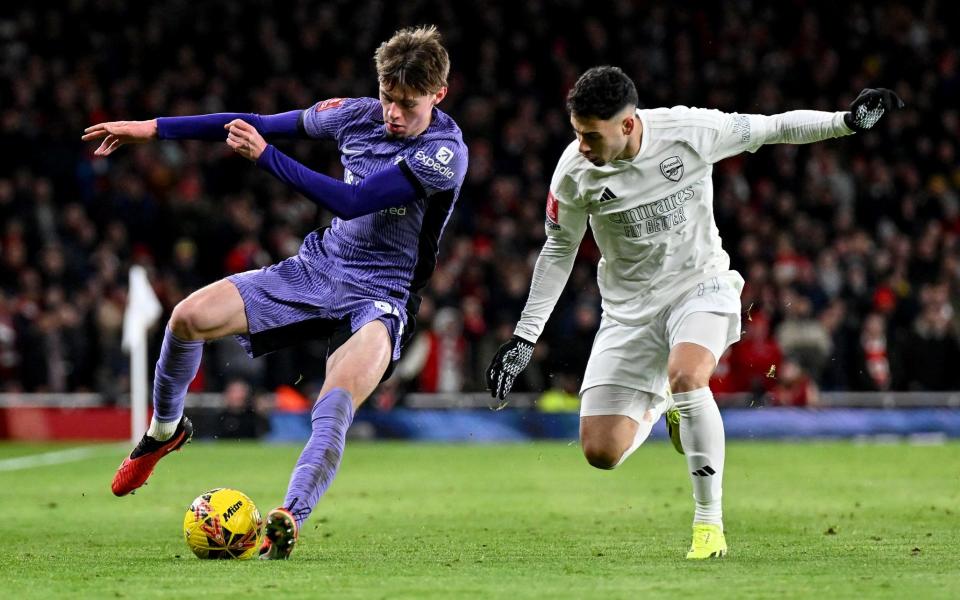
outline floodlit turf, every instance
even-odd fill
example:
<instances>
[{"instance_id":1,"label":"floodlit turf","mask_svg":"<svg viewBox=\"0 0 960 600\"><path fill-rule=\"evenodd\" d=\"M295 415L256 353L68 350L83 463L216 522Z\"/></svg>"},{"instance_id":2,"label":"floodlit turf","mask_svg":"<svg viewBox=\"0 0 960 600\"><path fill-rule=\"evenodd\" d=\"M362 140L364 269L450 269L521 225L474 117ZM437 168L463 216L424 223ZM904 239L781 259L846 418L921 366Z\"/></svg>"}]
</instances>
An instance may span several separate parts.
<instances>
[{"instance_id":1,"label":"floodlit turf","mask_svg":"<svg viewBox=\"0 0 960 600\"><path fill-rule=\"evenodd\" d=\"M11 457L67 448L63 446L0 445L0 510L5 547L0 557L3 597L19 599L55 597L336 598L562 597L579 598L960 598L960 446L740 443L728 447L725 495L729 557L695 564L683 559L689 540L692 503L683 459L664 443L646 445L619 470L607 473L587 467L576 446L550 443L485 446L350 443L339 477L307 525L290 562L207 562L193 558L179 534L184 509L197 494L213 486L233 486L249 494L264 512L280 500L299 447L197 442L161 462L149 485L134 496L116 500L109 492L110 479L125 450L101 447L81 461L10 471L2 468Z\"/></svg>"}]
</instances>

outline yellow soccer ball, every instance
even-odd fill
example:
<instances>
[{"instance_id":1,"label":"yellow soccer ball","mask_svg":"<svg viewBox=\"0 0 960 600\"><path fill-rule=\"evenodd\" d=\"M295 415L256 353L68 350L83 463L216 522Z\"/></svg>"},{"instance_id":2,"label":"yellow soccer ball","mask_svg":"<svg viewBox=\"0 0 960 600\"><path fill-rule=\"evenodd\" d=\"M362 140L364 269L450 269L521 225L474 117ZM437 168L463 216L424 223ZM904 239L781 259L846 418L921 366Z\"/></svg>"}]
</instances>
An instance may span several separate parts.
<instances>
[{"instance_id":1,"label":"yellow soccer ball","mask_svg":"<svg viewBox=\"0 0 960 600\"><path fill-rule=\"evenodd\" d=\"M248 496L236 490L227 488L217 488L202 494L195 499L185 514L183 525L183 531L187 544L196 556L203 559L248 559L256 555L263 539L263 520L258 509Z\"/></svg>"}]
</instances>

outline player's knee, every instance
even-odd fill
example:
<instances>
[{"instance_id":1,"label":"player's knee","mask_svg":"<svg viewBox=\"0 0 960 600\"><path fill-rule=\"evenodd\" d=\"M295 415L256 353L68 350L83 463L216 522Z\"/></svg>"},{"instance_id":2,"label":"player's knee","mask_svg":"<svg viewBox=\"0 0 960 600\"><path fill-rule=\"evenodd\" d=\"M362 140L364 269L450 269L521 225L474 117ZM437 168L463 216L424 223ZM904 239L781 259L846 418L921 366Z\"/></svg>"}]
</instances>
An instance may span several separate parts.
<instances>
[{"instance_id":1,"label":"player's knee","mask_svg":"<svg viewBox=\"0 0 960 600\"><path fill-rule=\"evenodd\" d=\"M172 332L181 339L188 340L193 340L202 339L203 330L202 327L202 316L201 311L195 302L189 297L176 305L171 315L169 326Z\"/></svg>"},{"instance_id":2,"label":"player's knee","mask_svg":"<svg viewBox=\"0 0 960 600\"><path fill-rule=\"evenodd\" d=\"M583 447L583 452L586 459L591 466L599 469L610 470L615 468L619 462L623 452L618 452L609 446L584 442Z\"/></svg>"},{"instance_id":3,"label":"player's knee","mask_svg":"<svg viewBox=\"0 0 960 600\"><path fill-rule=\"evenodd\" d=\"M669 372L670 388L673 393L682 393L691 391L708 386L709 382L709 373L698 373L692 370L674 369Z\"/></svg>"}]
</instances>

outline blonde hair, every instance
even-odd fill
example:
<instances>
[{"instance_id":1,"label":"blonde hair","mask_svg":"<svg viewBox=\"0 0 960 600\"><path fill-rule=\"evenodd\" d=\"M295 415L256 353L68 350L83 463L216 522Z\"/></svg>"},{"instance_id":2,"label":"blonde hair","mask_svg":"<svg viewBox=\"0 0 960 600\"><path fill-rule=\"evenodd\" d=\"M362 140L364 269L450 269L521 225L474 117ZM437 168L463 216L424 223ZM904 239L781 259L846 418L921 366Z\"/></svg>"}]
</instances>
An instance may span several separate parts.
<instances>
[{"instance_id":1,"label":"blonde hair","mask_svg":"<svg viewBox=\"0 0 960 600\"><path fill-rule=\"evenodd\" d=\"M382 43L375 52L374 56L379 82L386 89L392 89L398 86L411 89L422 95L434 94L447 84L450 66L449 56L441 41L441 36L435 25L424 26L404 28L396 32L389 40Z\"/></svg>"}]
</instances>

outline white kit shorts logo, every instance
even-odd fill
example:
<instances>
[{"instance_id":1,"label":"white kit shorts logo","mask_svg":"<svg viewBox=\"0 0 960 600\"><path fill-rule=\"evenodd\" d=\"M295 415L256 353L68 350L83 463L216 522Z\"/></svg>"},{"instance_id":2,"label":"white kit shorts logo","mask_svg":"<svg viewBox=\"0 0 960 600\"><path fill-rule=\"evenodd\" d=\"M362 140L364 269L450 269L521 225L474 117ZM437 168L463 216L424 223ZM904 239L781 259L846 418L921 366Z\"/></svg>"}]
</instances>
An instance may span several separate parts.
<instances>
[{"instance_id":1,"label":"white kit shorts logo","mask_svg":"<svg viewBox=\"0 0 960 600\"><path fill-rule=\"evenodd\" d=\"M440 151L438 151L436 159L427 155L422 150L418 150L413 157L422 164L448 179L452 179L455 173L451 168L445 165L452 159L453 153L445 147L441 147Z\"/></svg>"},{"instance_id":2,"label":"white kit shorts logo","mask_svg":"<svg viewBox=\"0 0 960 600\"><path fill-rule=\"evenodd\" d=\"M373 301L374 306L379 310L384 313L393 315L400 316L398 309L389 303L385 301Z\"/></svg>"}]
</instances>

